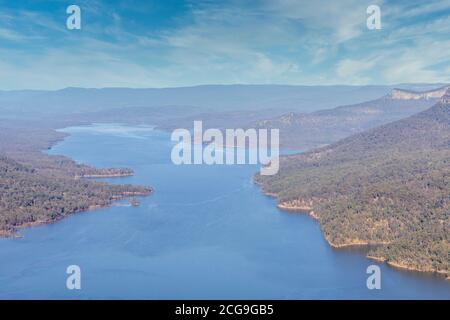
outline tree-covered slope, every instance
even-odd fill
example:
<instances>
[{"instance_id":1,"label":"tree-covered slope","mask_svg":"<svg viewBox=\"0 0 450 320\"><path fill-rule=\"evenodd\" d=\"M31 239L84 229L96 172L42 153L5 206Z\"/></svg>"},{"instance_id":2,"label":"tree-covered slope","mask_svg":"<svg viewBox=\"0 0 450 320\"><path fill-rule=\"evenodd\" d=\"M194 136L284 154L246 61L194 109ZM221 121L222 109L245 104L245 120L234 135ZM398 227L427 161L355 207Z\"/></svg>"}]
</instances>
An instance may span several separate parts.
<instances>
[{"instance_id":1,"label":"tree-covered slope","mask_svg":"<svg viewBox=\"0 0 450 320\"><path fill-rule=\"evenodd\" d=\"M7 235L13 233L17 228L28 225L53 222L64 217L69 214L109 205L114 201L132 195L143 195L149 193L150 189L136 186L124 185L112 185L84 179L76 179L68 175L57 174L49 175L43 173L5 157L0 157L0 234Z\"/></svg>"},{"instance_id":2,"label":"tree-covered slope","mask_svg":"<svg viewBox=\"0 0 450 320\"><path fill-rule=\"evenodd\" d=\"M341 246L356 244L379 244L369 252L370 256L386 260L393 265L424 271L435 271L449 275L450 224L450 90L446 94L434 107L416 115L349 137L334 144L305 154L289 156L282 159L279 174L274 176L256 176L256 180L266 193L277 196L281 208L312 211L321 223L325 237L332 245Z\"/></svg>"},{"instance_id":3,"label":"tree-covered slope","mask_svg":"<svg viewBox=\"0 0 450 320\"><path fill-rule=\"evenodd\" d=\"M115 185L97 182L84 177L100 177L127 176L133 174L132 170L125 168L104 168L100 169L80 164L68 158L61 156L50 156L39 151L48 148L56 141L64 136L52 130L44 128L14 127L2 127L0 131L0 236L13 234L18 228L30 225L48 223L61 219L69 214L109 205L116 200L131 196L148 194L153 190L147 187L127 185Z\"/></svg>"}]
</instances>

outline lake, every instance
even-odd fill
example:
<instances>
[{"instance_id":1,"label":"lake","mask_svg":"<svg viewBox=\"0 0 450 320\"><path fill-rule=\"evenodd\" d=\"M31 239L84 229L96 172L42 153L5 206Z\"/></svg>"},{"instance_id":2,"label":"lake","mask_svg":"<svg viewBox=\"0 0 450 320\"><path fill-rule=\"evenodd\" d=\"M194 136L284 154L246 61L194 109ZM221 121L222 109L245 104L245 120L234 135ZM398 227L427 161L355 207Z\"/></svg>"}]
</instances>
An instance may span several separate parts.
<instances>
[{"instance_id":1,"label":"lake","mask_svg":"<svg viewBox=\"0 0 450 320\"><path fill-rule=\"evenodd\" d=\"M124 200L109 208L73 215L54 224L20 230L23 239L0 239L0 299L273 299L450 299L450 282L433 275L397 270L366 258L363 249L334 250L325 242L318 223L307 215L287 213L277 209L274 200L262 194L252 180L252 175L260 169L256 166L194 165L175 166L171 163L170 155L173 144L169 134L142 126L136 127L113 124L97 124L89 126L64 129L71 135L52 149L50 154L62 154L84 163L99 167L130 167L136 172L133 177L103 179L110 182L148 185L155 188L155 193L140 200L140 206L132 207ZM77 264L81 269L81 290L67 290L66 285L66 267ZM366 268L377 263L381 269L381 290L368 290L366 284Z\"/></svg>"}]
</instances>

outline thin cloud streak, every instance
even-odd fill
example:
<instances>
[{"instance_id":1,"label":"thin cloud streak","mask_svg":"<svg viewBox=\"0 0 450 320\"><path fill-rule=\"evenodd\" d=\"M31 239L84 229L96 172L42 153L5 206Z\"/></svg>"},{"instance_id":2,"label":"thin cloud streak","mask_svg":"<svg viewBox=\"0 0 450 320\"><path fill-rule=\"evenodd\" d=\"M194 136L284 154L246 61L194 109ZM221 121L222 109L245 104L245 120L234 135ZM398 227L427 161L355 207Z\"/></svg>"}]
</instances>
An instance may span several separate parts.
<instances>
[{"instance_id":1,"label":"thin cloud streak","mask_svg":"<svg viewBox=\"0 0 450 320\"><path fill-rule=\"evenodd\" d=\"M198 1L186 3L186 10L175 14L167 8L168 17L161 17L161 23L154 22L147 28L144 22L134 15L143 13L132 8L116 3L98 0L81 2L85 22L82 30L75 32L65 29L65 11L58 9L59 15L50 10L32 11L25 8L13 9L7 7L0 9L0 31L0 89L43 88L55 89L68 86L100 87L111 86L149 87L179 86L214 83L351 84L371 84L409 82L450 82L449 74L450 62L448 57L450 22L450 16L444 14L450 10L450 1L435 1L412 7L410 2L344 0L337 3L327 1L261 0L244 5L241 1L210 2ZM382 30L371 31L366 28L366 9L369 4L380 4L382 11ZM157 9L155 4L149 2L147 8L150 12Z\"/></svg>"}]
</instances>

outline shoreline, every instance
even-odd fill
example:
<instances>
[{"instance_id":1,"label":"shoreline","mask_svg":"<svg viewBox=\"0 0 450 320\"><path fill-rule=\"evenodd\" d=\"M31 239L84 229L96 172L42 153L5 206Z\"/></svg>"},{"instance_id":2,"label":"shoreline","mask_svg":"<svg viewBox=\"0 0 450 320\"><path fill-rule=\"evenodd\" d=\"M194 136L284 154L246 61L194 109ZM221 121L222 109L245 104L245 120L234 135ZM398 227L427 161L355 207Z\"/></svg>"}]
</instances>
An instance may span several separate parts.
<instances>
[{"instance_id":1,"label":"shoreline","mask_svg":"<svg viewBox=\"0 0 450 320\"><path fill-rule=\"evenodd\" d=\"M60 216L52 220L39 220L31 222L28 222L18 226L15 226L15 230L0 230L0 238L11 238L18 239L24 237L18 234L21 229L37 227L37 226L48 225L58 222L73 215L90 212L107 208L111 207L117 202L121 200L125 200L131 197L139 196L141 197L148 196L155 192L153 188L149 188L149 192L127 192L122 194L122 196L115 199L112 199L110 203L103 205L98 205L94 204L89 206L87 209L83 210L75 211L71 212L64 216Z\"/></svg>"},{"instance_id":2,"label":"shoreline","mask_svg":"<svg viewBox=\"0 0 450 320\"><path fill-rule=\"evenodd\" d=\"M367 258L384 263L385 263L391 267L403 270L413 271L416 272L425 273L436 274L445 277L446 280L450 280L450 277L446 271L444 270L422 269L414 268L400 262L391 261L387 261L386 258L382 257L367 255Z\"/></svg>"},{"instance_id":3,"label":"shoreline","mask_svg":"<svg viewBox=\"0 0 450 320\"><path fill-rule=\"evenodd\" d=\"M88 179L99 179L106 178L125 177L130 177L134 175L133 173L124 173L122 174L90 174L79 176L80 175L75 176L75 179L79 179L83 178Z\"/></svg>"},{"instance_id":4,"label":"shoreline","mask_svg":"<svg viewBox=\"0 0 450 320\"><path fill-rule=\"evenodd\" d=\"M444 270L440 270L428 269L424 270L401 263L402 262L388 261L383 257L374 256L367 254L366 258L382 263L386 263L390 267L413 272L427 273L436 275L444 278L445 280L450 281L450 276L448 272ZM319 215L313 211L312 204L306 206L305 201L296 201L302 205L290 205L285 202L278 202L276 206L281 210L288 212L306 214L316 220L320 223ZM366 241L360 240L356 240L351 243L337 244L332 242L322 231L322 234L328 245L335 249L342 249L354 247L366 247L372 245L385 245L390 243L388 242L381 242L371 243ZM265 192L263 189L262 191L265 195L274 198L278 197L276 194Z\"/></svg>"},{"instance_id":5,"label":"shoreline","mask_svg":"<svg viewBox=\"0 0 450 320\"><path fill-rule=\"evenodd\" d=\"M312 207L308 206L290 206L283 203L277 204L277 208L282 209L280 210L296 213L303 213L308 215L314 219L320 222L318 214L313 211ZM324 238L331 247L338 249L343 248L363 246L377 245L381 245L390 244L387 242L369 242L362 240L355 240L349 243L338 244L331 241L324 233Z\"/></svg>"},{"instance_id":6,"label":"shoreline","mask_svg":"<svg viewBox=\"0 0 450 320\"><path fill-rule=\"evenodd\" d=\"M147 191L142 192L134 191L125 192L113 196L107 204L103 205L93 204L89 205L87 209L74 211L63 216L59 216L52 220L39 220L22 224L18 226L14 226L13 230L0 230L0 238L23 238L17 232L22 229L55 223L72 215L81 213L85 213L97 210L111 207L118 201L134 197L142 197L151 195L154 191L153 187L146 186ZM89 174L85 175L76 175L72 178L76 180L81 179L99 179L106 178L127 177L134 176L134 171L128 168L125 169L130 170L122 173ZM71 135L66 133L62 137L49 141L46 148L40 151L40 152L52 158L52 155L46 154L43 151L51 150L55 144L65 141L64 140ZM94 169L98 169L92 166L88 166ZM57 132L57 128L52 130ZM73 160L69 157L66 158Z\"/></svg>"}]
</instances>

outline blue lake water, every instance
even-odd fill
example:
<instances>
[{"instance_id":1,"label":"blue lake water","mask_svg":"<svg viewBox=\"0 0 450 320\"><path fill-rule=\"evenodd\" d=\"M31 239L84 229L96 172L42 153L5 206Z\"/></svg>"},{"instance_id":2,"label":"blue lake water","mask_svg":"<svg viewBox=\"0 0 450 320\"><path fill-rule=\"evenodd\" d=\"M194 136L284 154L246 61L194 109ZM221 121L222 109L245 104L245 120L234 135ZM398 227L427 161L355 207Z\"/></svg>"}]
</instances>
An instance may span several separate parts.
<instances>
[{"instance_id":1,"label":"blue lake water","mask_svg":"<svg viewBox=\"0 0 450 320\"><path fill-rule=\"evenodd\" d=\"M42 299L105 299L296 299L450 299L450 283L432 275L396 270L381 263L381 290L368 290L366 284L366 268L375 262L366 258L362 250L333 250L324 240L318 223L306 215L286 213L277 209L274 200L263 195L252 181L252 176L259 168L255 166L212 166L204 165L176 166L171 163L170 156L172 145L169 134L142 127L131 127L116 125L95 125L65 129L72 135L52 149L49 153L66 155L78 161L100 167L131 167L135 172L134 177L106 179L111 182L150 185L157 191L150 196L142 199L140 207L115 206L91 212L73 215L55 224L35 227L21 230L22 239L0 239L0 298L23 299L37 298ZM66 290L66 267L75 264L81 267L81 290Z\"/></svg>"}]
</instances>

